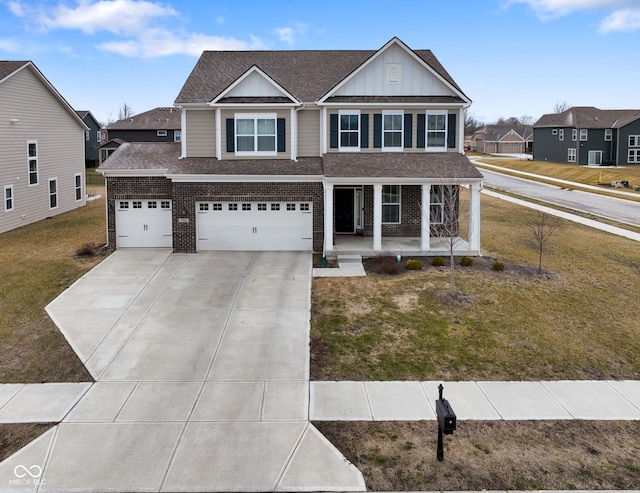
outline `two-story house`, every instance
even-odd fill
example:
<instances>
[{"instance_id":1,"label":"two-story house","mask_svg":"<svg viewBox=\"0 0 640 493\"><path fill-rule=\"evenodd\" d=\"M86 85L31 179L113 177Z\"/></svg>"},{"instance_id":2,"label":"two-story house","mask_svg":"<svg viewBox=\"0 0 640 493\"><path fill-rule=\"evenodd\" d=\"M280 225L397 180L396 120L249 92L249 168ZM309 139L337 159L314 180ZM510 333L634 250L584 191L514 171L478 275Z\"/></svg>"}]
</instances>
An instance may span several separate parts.
<instances>
[{"instance_id":1,"label":"two-story house","mask_svg":"<svg viewBox=\"0 0 640 493\"><path fill-rule=\"evenodd\" d=\"M574 107L560 113L543 115L534 126L534 160L597 166L602 165L621 165L640 164L640 110L603 110L593 107Z\"/></svg>"},{"instance_id":2,"label":"two-story house","mask_svg":"<svg viewBox=\"0 0 640 493\"><path fill-rule=\"evenodd\" d=\"M174 103L181 109L181 143L124 143L100 168L106 178L107 189L109 242L119 247L142 246L172 247L177 253L210 250L308 250L329 255L341 250L340 243L359 235L362 250L370 252L398 250L396 239L405 239L404 253L443 254L435 239L444 221L458 221L445 207L444 195L466 185L470 191L468 242L459 248L463 254L479 253L480 193L483 178L464 155L464 112L471 102L429 50L412 50L396 37L378 50L278 51L204 51Z\"/></svg>"},{"instance_id":3,"label":"two-story house","mask_svg":"<svg viewBox=\"0 0 640 493\"><path fill-rule=\"evenodd\" d=\"M487 125L479 129L472 135L471 142L471 147L479 152L486 153L509 154L518 154L531 153L533 145L533 129L531 125L518 125L496 124L494 125Z\"/></svg>"},{"instance_id":4,"label":"two-story house","mask_svg":"<svg viewBox=\"0 0 640 493\"><path fill-rule=\"evenodd\" d=\"M180 109L172 107L158 107L151 110L111 123L105 127L106 141L100 147L100 164L124 142L181 142L181 122Z\"/></svg>"},{"instance_id":5,"label":"two-story house","mask_svg":"<svg viewBox=\"0 0 640 493\"><path fill-rule=\"evenodd\" d=\"M98 166L99 162L99 151L98 147L101 145L102 129L100 124L90 111L84 110L78 110L77 113L83 121L89 128L85 133L85 166L88 168L94 168Z\"/></svg>"},{"instance_id":6,"label":"two-story house","mask_svg":"<svg viewBox=\"0 0 640 493\"><path fill-rule=\"evenodd\" d=\"M3 203L0 209L0 233L14 229L85 205L84 175L85 171L85 132L88 128L80 117L33 63L29 61L0 61L0 126L2 133L0 140L0 185L3 195Z\"/></svg>"}]
</instances>

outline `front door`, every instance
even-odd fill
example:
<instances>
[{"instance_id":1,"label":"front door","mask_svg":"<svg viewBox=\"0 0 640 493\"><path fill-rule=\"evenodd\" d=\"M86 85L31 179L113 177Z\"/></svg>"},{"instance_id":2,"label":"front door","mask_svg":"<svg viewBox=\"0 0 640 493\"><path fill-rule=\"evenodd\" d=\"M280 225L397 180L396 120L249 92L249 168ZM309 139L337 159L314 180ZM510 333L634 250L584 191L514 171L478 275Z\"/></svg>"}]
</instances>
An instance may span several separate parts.
<instances>
[{"instance_id":1,"label":"front door","mask_svg":"<svg viewBox=\"0 0 640 493\"><path fill-rule=\"evenodd\" d=\"M334 188L335 206L335 227L336 233L355 233L354 200L354 188Z\"/></svg>"}]
</instances>

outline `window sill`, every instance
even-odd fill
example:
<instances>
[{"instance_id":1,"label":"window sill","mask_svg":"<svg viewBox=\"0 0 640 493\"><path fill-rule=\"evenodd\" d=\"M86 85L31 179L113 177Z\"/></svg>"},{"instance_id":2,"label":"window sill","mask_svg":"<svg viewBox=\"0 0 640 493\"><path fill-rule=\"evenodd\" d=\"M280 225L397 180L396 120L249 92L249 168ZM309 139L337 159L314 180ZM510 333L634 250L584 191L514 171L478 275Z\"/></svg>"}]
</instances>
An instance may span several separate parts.
<instances>
[{"instance_id":1,"label":"window sill","mask_svg":"<svg viewBox=\"0 0 640 493\"><path fill-rule=\"evenodd\" d=\"M272 151L264 152L247 152L237 151L233 154L238 157L255 157L262 156L260 157L269 156L273 157L277 156L277 152L270 152Z\"/></svg>"}]
</instances>

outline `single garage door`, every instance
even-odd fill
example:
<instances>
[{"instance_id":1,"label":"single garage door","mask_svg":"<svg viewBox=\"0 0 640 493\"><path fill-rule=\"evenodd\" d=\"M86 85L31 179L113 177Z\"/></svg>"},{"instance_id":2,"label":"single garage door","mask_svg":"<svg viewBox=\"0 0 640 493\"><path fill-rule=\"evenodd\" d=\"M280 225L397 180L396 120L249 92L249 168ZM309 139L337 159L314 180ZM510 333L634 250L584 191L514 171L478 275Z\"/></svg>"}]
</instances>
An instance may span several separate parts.
<instances>
[{"instance_id":1,"label":"single garage door","mask_svg":"<svg viewBox=\"0 0 640 493\"><path fill-rule=\"evenodd\" d=\"M127 201L117 201L116 220L117 247L121 248L128 247L172 247L172 216L170 200L129 200Z\"/></svg>"},{"instance_id":2,"label":"single garage door","mask_svg":"<svg viewBox=\"0 0 640 493\"><path fill-rule=\"evenodd\" d=\"M294 250L311 251L313 226L312 203L308 202L198 202L196 205L198 250Z\"/></svg>"}]
</instances>

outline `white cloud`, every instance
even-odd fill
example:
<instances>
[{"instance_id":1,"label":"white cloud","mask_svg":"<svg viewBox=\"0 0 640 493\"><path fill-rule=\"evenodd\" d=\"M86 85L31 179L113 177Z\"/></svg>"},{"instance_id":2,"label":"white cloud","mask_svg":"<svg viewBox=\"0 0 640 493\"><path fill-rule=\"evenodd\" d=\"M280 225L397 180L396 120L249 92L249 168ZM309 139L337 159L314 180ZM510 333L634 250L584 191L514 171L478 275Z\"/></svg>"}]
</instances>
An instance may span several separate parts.
<instances>
[{"instance_id":1,"label":"white cloud","mask_svg":"<svg viewBox=\"0 0 640 493\"><path fill-rule=\"evenodd\" d=\"M634 31L640 29L640 9L624 9L622 10L618 10L612 13L603 20L600 27L600 31L604 33L615 31Z\"/></svg>"},{"instance_id":2,"label":"white cloud","mask_svg":"<svg viewBox=\"0 0 640 493\"><path fill-rule=\"evenodd\" d=\"M289 46L293 46L298 40L306 34L309 28L308 24L297 22L293 26L281 27L274 29L274 34L278 35L281 41L286 42Z\"/></svg>"},{"instance_id":3,"label":"white cloud","mask_svg":"<svg viewBox=\"0 0 640 493\"><path fill-rule=\"evenodd\" d=\"M14 15L20 17L24 16L24 10L20 1L11 1L7 3L7 4L9 11Z\"/></svg>"},{"instance_id":4,"label":"white cloud","mask_svg":"<svg viewBox=\"0 0 640 493\"><path fill-rule=\"evenodd\" d=\"M3 51L11 53L16 53L21 51L21 46L17 41L10 39L0 39L0 51Z\"/></svg>"}]
</instances>

